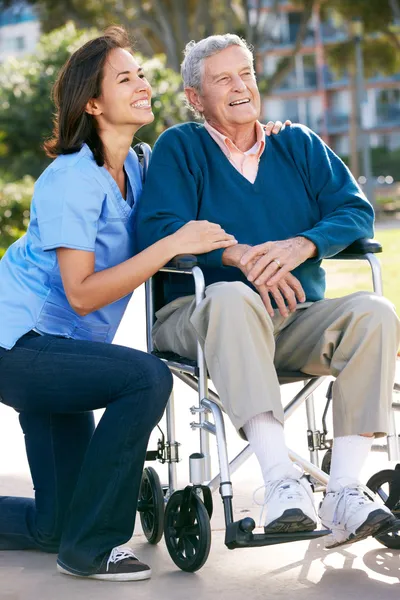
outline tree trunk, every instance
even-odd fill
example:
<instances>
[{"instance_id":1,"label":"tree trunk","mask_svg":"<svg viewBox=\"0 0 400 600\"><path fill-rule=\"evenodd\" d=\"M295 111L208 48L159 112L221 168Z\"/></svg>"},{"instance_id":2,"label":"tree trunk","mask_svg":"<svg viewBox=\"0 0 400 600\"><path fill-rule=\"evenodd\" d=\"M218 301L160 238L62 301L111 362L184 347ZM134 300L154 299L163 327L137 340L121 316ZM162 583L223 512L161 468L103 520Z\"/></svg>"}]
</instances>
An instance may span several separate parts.
<instances>
[{"instance_id":1,"label":"tree trunk","mask_svg":"<svg viewBox=\"0 0 400 600\"><path fill-rule=\"evenodd\" d=\"M357 94L357 82L355 66L354 63L349 70L350 91L351 103L351 109L349 117L349 131L350 153L350 170L357 181L360 174L360 169L358 147L359 121L359 110Z\"/></svg>"}]
</instances>

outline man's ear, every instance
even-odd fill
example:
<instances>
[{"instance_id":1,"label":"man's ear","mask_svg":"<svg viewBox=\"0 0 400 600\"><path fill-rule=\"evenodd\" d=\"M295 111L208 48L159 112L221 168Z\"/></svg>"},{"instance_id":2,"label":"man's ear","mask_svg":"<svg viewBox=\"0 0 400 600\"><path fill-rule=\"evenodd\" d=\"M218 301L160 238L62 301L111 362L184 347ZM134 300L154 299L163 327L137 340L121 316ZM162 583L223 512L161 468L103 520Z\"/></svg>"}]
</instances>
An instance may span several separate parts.
<instances>
[{"instance_id":1,"label":"man's ear","mask_svg":"<svg viewBox=\"0 0 400 600\"><path fill-rule=\"evenodd\" d=\"M93 98L87 102L85 109L86 110L84 111L93 116L97 116L101 114L102 112L97 99Z\"/></svg>"},{"instance_id":2,"label":"man's ear","mask_svg":"<svg viewBox=\"0 0 400 600\"><path fill-rule=\"evenodd\" d=\"M200 113L204 113L204 108L202 103L200 94L198 92L195 88L191 87L187 87L184 91L187 99L190 105L194 108Z\"/></svg>"}]
</instances>

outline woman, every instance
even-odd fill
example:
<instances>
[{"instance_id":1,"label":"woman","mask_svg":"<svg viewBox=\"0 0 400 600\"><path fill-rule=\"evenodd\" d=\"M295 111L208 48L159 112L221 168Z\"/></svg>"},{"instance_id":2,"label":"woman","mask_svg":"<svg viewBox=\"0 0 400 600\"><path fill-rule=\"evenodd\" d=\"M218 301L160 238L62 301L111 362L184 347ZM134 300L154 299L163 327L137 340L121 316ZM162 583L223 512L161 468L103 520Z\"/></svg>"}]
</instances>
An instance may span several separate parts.
<instances>
[{"instance_id":1,"label":"woman","mask_svg":"<svg viewBox=\"0 0 400 600\"><path fill-rule=\"evenodd\" d=\"M150 85L130 51L127 37L123 29L113 27L75 52L61 71L53 92L57 111L53 138L44 145L48 155L55 158L36 183L28 232L8 250L0 264L0 395L3 403L18 410L35 490L35 499L0 497L0 550L33 549L58 553L58 570L65 574L109 580L134 580L150 578L150 568L138 560L130 549L118 547L129 540L134 529L135 511L148 438L163 413L173 382L167 366L151 355L111 344L132 291L178 253L202 253L237 243L216 224L193 222L134 257L132 241L136 204L141 192L140 168L130 143L139 128L153 120ZM96 430L91 410L106 408Z\"/></svg>"}]
</instances>

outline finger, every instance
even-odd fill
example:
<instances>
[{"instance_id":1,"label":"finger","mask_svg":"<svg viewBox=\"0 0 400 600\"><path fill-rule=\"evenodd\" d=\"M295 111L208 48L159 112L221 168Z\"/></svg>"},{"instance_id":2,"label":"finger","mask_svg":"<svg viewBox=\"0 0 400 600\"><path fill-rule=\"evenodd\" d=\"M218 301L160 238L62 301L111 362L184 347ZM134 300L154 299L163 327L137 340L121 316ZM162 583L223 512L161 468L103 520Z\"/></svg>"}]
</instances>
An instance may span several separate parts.
<instances>
[{"instance_id":1,"label":"finger","mask_svg":"<svg viewBox=\"0 0 400 600\"><path fill-rule=\"evenodd\" d=\"M271 317L271 318L274 317L274 310L272 306L270 297L269 292L265 285L260 287L261 288L257 288L264 305L268 313Z\"/></svg>"},{"instance_id":2,"label":"finger","mask_svg":"<svg viewBox=\"0 0 400 600\"><path fill-rule=\"evenodd\" d=\"M283 125L281 121L276 121L272 131L275 134L279 133Z\"/></svg>"},{"instance_id":3,"label":"finger","mask_svg":"<svg viewBox=\"0 0 400 600\"><path fill-rule=\"evenodd\" d=\"M270 288L270 293L273 297L277 305L279 311L282 316L285 317L289 316L289 312L284 300L282 294L277 286L272 287L274 288Z\"/></svg>"},{"instance_id":4,"label":"finger","mask_svg":"<svg viewBox=\"0 0 400 600\"><path fill-rule=\"evenodd\" d=\"M249 272L248 276L248 280L251 282L255 281L255 285L260 285L265 284L268 278L272 277L279 268L279 265L275 262L274 257L272 251L260 257L255 263L253 267Z\"/></svg>"},{"instance_id":5,"label":"finger","mask_svg":"<svg viewBox=\"0 0 400 600\"><path fill-rule=\"evenodd\" d=\"M265 244L258 245L250 248L244 253L240 261L240 265L245 266L250 262L255 261L259 257L263 255L268 252L269 246L269 242Z\"/></svg>"},{"instance_id":6,"label":"finger","mask_svg":"<svg viewBox=\"0 0 400 600\"><path fill-rule=\"evenodd\" d=\"M270 278L266 280L266 284L270 287L276 285L294 268L294 266L289 264L285 264L273 274Z\"/></svg>"},{"instance_id":7,"label":"finger","mask_svg":"<svg viewBox=\"0 0 400 600\"><path fill-rule=\"evenodd\" d=\"M297 304L296 297L294 292L290 286L284 281L281 281L278 286L285 300L287 305L290 312L294 312L296 310Z\"/></svg>"},{"instance_id":8,"label":"finger","mask_svg":"<svg viewBox=\"0 0 400 600\"><path fill-rule=\"evenodd\" d=\"M300 303L305 302L306 298L306 296L303 288L300 281L293 275L289 272L286 277L286 282L291 288L294 291L297 298Z\"/></svg>"},{"instance_id":9,"label":"finger","mask_svg":"<svg viewBox=\"0 0 400 600\"><path fill-rule=\"evenodd\" d=\"M269 121L264 127L266 136L270 137L273 127L274 127L274 123L273 121Z\"/></svg>"},{"instance_id":10,"label":"finger","mask_svg":"<svg viewBox=\"0 0 400 600\"><path fill-rule=\"evenodd\" d=\"M211 250L230 247L235 245L238 243L237 240L233 239L235 240L227 240L219 241L212 243L212 247Z\"/></svg>"},{"instance_id":11,"label":"finger","mask_svg":"<svg viewBox=\"0 0 400 600\"><path fill-rule=\"evenodd\" d=\"M209 223L206 221L205 220L204 225L209 227L206 228L211 231L224 231L220 225L215 223Z\"/></svg>"},{"instance_id":12,"label":"finger","mask_svg":"<svg viewBox=\"0 0 400 600\"><path fill-rule=\"evenodd\" d=\"M233 235L225 233L225 232L222 231L220 232L213 233L211 237L215 238L214 239L213 241L222 241L236 239Z\"/></svg>"},{"instance_id":13,"label":"finger","mask_svg":"<svg viewBox=\"0 0 400 600\"><path fill-rule=\"evenodd\" d=\"M292 125L292 121L288 119L287 119L284 124L284 126L288 126Z\"/></svg>"}]
</instances>

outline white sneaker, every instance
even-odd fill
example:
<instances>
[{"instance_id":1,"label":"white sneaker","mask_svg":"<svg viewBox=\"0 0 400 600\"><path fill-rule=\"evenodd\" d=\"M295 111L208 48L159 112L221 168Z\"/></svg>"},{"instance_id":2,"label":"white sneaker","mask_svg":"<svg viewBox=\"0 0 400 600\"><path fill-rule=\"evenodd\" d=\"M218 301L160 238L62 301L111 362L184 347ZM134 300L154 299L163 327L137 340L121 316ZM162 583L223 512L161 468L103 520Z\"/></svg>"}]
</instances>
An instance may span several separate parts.
<instances>
[{"instance_id":1,"label":"white sneaker","mask_svg":"<svg viewBox=\"0 0 400 600\"><path fill-rule=\"evenodd\" d=\"M355 542L377 534L381 530L389 529L391 524L395 522L395 517L388 508L378 501L376 496L367 488L358 483L346 485L337 491L328 492L320 505L319 516L324 527L333 532L325 538L325 548L331 548Z\"/></svg>"},{"instance_id":2,"label":"white sneaker","mask_svg":"<svg viewBox=\"0 0 400 600\"><path fill-rule=\"evenodd\" d=\"M265 487L265 494L263 508L261 515L261 521L263 518L263 514L266 510L266 515L263 523L265 533L291 533L313 531L317 525L317 517L314 505L313 494L310 484L306 478L299 473L298 479L295 475L270 482Z\"/></svg>"}]
</instances>

